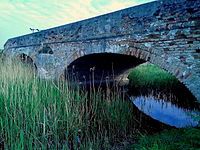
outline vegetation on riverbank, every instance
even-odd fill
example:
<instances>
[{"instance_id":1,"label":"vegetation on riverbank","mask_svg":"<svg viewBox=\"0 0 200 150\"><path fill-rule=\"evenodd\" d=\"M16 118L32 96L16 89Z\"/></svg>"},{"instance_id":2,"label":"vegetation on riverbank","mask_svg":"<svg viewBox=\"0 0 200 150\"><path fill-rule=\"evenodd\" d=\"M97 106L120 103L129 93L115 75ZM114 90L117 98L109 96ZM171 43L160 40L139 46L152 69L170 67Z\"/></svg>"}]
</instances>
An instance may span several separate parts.
<instances>
[{"instance_id":1,"label":"vegetation on riverbank","mask_svg":"<svg viewBox=\"0 0 200 150\"><path fill-rule=\"evenodd\" d=\"M133 145L132 148L132 149L136 149L141 150L139 149L146 150L174 150L172 149L181 150L192 150L199 149L200 147L200 129L194 128L187 128L185 129L178 129L168 130L164 131L159 134L157 134L150 136L144 136L139 140L138 144Z\"/></svg>"},{"instance_id":2,"label":"vegetation on riverbank","mask_svg":"<svg viewBox=\"0 0 200 150\"><path fill-rule=\"evenodd\" d=\"M145 64L147 63L140 65L133 69L129 75L130 85L131 87L136 88L170 88L178 84L178 80L173 76L164 70L155 65L151 64Z\"/></svg>"},{"instance_id":3,"label":"vegetation on riverbank","mask_svg":"<svg viewBox=\"0 0 200 150\"><path fill-rule=\"evenodd\" d=\"M0 69L0 147L5 146L5 149L68 149L80 147L80 149L98 149L100 148L109 149L114 141L125 138L130 135L133 135L134 129L134 121L133 110L130 102L126 101L123 96L119 95L120 91L105 93L93 90L90 94L88 92L80 90L78 87L70 88L65 82L59 81L42 80L37 78L31 70L22 64L10 63L1 62Z\"/></svg>"}]
</instances>

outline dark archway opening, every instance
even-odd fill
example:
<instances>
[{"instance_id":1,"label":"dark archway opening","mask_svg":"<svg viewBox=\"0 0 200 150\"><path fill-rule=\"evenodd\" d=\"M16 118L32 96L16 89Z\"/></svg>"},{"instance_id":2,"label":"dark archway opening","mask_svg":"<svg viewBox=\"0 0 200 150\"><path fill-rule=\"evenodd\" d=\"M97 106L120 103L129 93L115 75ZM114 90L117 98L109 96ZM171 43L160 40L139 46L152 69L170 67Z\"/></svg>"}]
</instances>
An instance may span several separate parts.
<instances>
[{"instance_id":1,"label":"dark archway opening","mask_svg":"<svg viewBox=\"0 0 200 150\"><path fill-rule=\"evenodd\" d=\"M65 71L65 78L73 79L79 82L80 83L88 84L91 80L92 81L97 84L101 82L101 83L107 81L105 80L113 81L114 78L122 73L127 70L145 62L146 61L137 58L133 56L131 56L120 54L106 53L102 53L100 54L93 54L84 56L78 59L71 63Z\"/></svg>"},{"instance_id":2,"label":"dark archway opening","mask_svg":"<svg viewBox=\"0 0 200 150\"><path fill-rule=\"evenodd\" d=\"M23 53L19 55L18 58L19 59L21 63L25 65L29 68L35 73L37 72L37 67L32 58L29 56Z\"/></svg>"}]
</instances>

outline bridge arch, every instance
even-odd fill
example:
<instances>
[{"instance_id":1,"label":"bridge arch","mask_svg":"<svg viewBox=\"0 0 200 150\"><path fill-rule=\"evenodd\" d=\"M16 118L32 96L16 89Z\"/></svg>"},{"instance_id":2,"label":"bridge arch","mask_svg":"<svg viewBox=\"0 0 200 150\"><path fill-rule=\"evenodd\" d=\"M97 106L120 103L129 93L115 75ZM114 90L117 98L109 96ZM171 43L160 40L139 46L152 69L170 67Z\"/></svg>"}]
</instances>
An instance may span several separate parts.
<instances>
[{"instance_id":1,"label":"bridge arch","mask_svg":"<svg viewBox=\"0 0 200 150\"><path fill-rule=\"evenodd\" d=\"M30 66L28 67L32 67L31 68L34 72L35 74L37 71L37 67L35 63L31 57L24 53L21 53L16 56L16 57L21 63Z\"/></svg>"},{"instance_id":2,"label":"bridge arch","mask_svg":"<svg viewBox=\"0 0 200 150\"><path fill-rule=\"evenodd\" d=\"M98 75L102 75L102 73L99 73L94 65L89 64L89 65L84 63L84 60L91 59L90 61L104 61L109 62L110 60L110 65L103 64L102 66L106 67L110 66L110 68L108 72L108 74L112 74L111 62L119 63L115 67L116 69L119 64L120 63L125 65L122 68L117 71L114 70L115 76L116 77L125 71L129 70L129 69L145 62L149 62L153 64L158 66L177 78L196 98L198 97L199 93L197 90L194 90L193 86L190 81L195 79L192 70L186 66L182 60L178 60L182 58L173 57L169 57L169 55L163 50L159 50L159 53L157 54L154 52L158 51L156 47L149 47L143 43L138 45L138 43L136 43L124 40L122 44L127 45L124 47L120 45L116 45L112 46L117 49L116 51L112 50L112 53L108 48L100 50L102 51L97 52L93 52L85 50L78 50L73 54L77 54L70 57L71 58L68 62L63 73L64 71L66 75L66 68L67 68L69 69L67 70L72 72L73 68L75 73L78 72L79 68L84 68L84 66L83 65L88 66L88 71L93 69L94 66ZM78 73L79 79L85 77L82 73ZM79 64L77 63L82 63L82 66L78 68L76 68L76 64ZM176 63L177 64L173 65L175 61ZM194 80L197 80L198 82L198 78ZM117 47L122 47L120 48L116 48ZM135 45L135 47L132 46ZM87 73L90 74L90 72Z\"/></svg>"},{"instance_id":3,"label":"bridge arch","mask_svg":"<svg viewBox=\"0 0 200 150\"><path fill-rule=\"evenodd\" d=\"M149 53L148 51L129 48L127 51L123 51L121 54L117 53L95 53L81 56L77 57L67 66L63 72L65 72L61 75L66 79L68 76L69 78L68 74L72 75L70 78L72 77L79 81L79 83L84 83L82 84L89 82L93 80L97 82L101 82L105 81L108 75L110 80L122 80L119 78L123 78L124 77L119 75L127 75L130 73L130 69L139 65L146 62L149 62L157 66L158 66L177 78L188 90L192 93L190 89L184 84L184 75L180 76L181 72L179 72L176 67L174 70L174 66L169 66L166 64L170 64L161 56L155 56Z\"/></svg>"}]
</instances>

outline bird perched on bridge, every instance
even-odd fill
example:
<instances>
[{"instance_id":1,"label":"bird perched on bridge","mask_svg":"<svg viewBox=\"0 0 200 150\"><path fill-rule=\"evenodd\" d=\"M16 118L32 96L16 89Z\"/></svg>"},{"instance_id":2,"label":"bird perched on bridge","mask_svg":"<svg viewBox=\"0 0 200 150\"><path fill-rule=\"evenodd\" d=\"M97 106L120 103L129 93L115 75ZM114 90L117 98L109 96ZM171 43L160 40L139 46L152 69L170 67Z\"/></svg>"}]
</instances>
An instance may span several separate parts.
<instances>
[{"instance_id":1,"label":"bird perched on bridge","mask_svg":"<svg viewBox=\"0 0 200 150\"><path fill-rule=\"evenodd\" d=\"M33 33L35 32L39 32L41 30L37 29L29 28Z\"/></svg>"}]
</instances>

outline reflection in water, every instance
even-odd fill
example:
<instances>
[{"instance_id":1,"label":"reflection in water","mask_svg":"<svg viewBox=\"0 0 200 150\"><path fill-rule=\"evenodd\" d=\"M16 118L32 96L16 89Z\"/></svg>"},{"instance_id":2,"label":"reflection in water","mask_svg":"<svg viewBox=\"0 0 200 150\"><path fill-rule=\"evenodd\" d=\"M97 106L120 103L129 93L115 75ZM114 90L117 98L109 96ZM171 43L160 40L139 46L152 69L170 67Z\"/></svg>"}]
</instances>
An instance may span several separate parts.
<instances>
[{"instance_id":1,"label":"reflection in water","mask_svg":"<svg viewBox=\"0 0 200 150\"><path fill-rule=\"evenodd\" d=\"M152 131L162 130L166 128L176 127L180 128L192 126L194 127L199 126L199 119L195 121L196 117L200 118L200 104L196 100L194 96L181 84L175 87L171 87L171 89L151 89L147 88L141 89L135 88L131 88L127 86L119 86L112 82L97 82L93 81L93 85L89 83L82 84L82 88L89 92L89 93L94 91L90 89L94 89L105 94L107 96L113 93L117 93L123 97L127 98L132 101L134 105L132 109L135 109L135 114L136 119L141 126L141 127L146 129L151 132Z\"/></svg>"},{"instance_id":2,"label":"reflection in water","mask_svg":"<svg viewBox=\"0 0 200 150\"><path fill-rule=\"evenodd\" d=\"M161 99L156 98L152 96L144 97L146 96L142 96L132 97L134 96L130 97L130 98L137 108L141 111L155 119L158 120L163 123L173 126L181 128L181 127L196 126L198 125L198 121L195 120L193 116L199 115L197 114L200 112L193 110L179 107L169 101L168 101Z\"/></svg>"}]
</instances>

